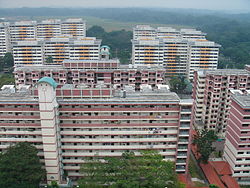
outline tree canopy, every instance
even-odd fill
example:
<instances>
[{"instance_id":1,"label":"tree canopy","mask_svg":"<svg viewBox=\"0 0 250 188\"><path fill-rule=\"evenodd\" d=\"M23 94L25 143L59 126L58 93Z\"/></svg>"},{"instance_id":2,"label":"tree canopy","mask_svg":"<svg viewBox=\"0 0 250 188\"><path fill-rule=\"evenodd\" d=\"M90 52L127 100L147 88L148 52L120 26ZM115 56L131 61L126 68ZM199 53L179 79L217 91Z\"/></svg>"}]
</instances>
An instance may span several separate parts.
<instances>
[{"instance_id":1,"label":"tree canopy","mask_svg":"<svg viewBox=\"0 0 250 188\"><path fill-rule=\"evenodd\" d=\"M121 62L121 63L128 64L130 60L131 56L132 46L131 42L132 36L132 32L130 31L120 30L118 31L106 32L102 27L98 26L93 26L87 30L87 36L92 37L96 37L102 39L102 44L107 45L111 48L111 56L114 58L119 58Z\"/></svg>"},{"instance_id":2,"label":"tree canopy","mask_svg":"<svg viewBox=\"0 0 250 188\"><path fill-rule=\"evenodd\" d=\"M4 85L12 85L10 84L14 85L15 83L14 76L11 74L4 74L0 75L0 88Z\"/></svg>"},{"instance_id":3,"label":"tree canopy","mask_svg":"<svg viewBox=\"0 0 250 188\"><path fill-rule=\"evenodd\" d=\"M22 142L10 147L4 152L0 156L0 187L7 188L35 188L39 187L39 183L45 178L45 171L42 166L37 155L38 152L36 148L29 143L25 142Z\"/></svg>"},{"instance_id":4,"label":"tree canopy","mask_svg":"<svg viewBox=\"0 0 250 188\"><path fill-rule=\"evenodd\" d=\"M51 55L47 57L46 58L45 60L47 64L52 64L53 62L53 58Z\"/></svg>"},{"instance_id":5,"label":"tree canopy","mask_svg":"<svg viewBox=\"0 0 250 188\"><path fill-rule=\"evenodd\" d=\"M177 77L173 77L169 82L170 86L170 90L179 94L183 94L184 93L186 88L187 88L187 84L188 85L184 76L179 76Z\"/></svg>"},{"instance_id":6,"label":"tree canopy","mask_svg":"<svg viewBox=\"0 0 250 188\"><path fill-rule=\"evenodd\" d=\"M200 158L197 160L200 162L207 163L209 159L210 154L214 151L215 151L215 149L212 145L218 138L214 130L209 130L204 128L204 129L195 131L198 134L194 135L193 144L196 144L197 148L197 152L200 154Z\"/></svg>"},{"instance_id":7,"label":"tree canopy","mask_svg":"<svg viewBox=\"0 0 250 188\"><path fill-rule=\"evenodd\" d=\"M4 63L3 67L6 68L12 68L14 65L14 59L12 53L8 52L7 52L3 58L3 65Z\"/></svg>"},{"instance_id":8,"label":"tree canopy","mask_svg":"<svg viewBox=\"0 0 250 188\"><path fill-rule=\"evenodd\" d=\"M142 156L137 156L132 152L127 152L123 153L122 157L118 158L114 157L108 157L102 158L97 156L91 159L87 159L81 167L81 172L84 176L79 182L80 188L95 187L101 187L124 188L135 188L139 187L152 188L178 188L183 186L177 181L177 176L174 167L174 163L169 161L164 161L161 155L154 151L141 151Z\"/></svg>"}]
</instances>

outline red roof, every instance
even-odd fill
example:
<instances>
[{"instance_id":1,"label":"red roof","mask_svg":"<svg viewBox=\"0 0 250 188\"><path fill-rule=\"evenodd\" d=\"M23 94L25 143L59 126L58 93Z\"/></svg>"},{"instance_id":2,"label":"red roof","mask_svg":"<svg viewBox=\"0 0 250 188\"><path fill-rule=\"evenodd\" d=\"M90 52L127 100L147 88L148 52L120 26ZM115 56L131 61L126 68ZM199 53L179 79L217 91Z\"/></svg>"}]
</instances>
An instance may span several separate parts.
<instances>
[{"instance_id":1,"label":"red roof","mask_svg":"<svg viewBox=\"0 0 250 188\"><path fill-rule=\"evenodd\" d=\"M187 185L188 183L187 176L184 174L178 174L178 177L179 181Z\"/></svg>"},{"instance_id":2,"label":"red roof","mask_svg":"<svg viewBox=\"0 0 250 188\"><path fill-rule=\"evenodd\" d=\"M232 172L228 163L224 161L210 161L209 163L212 165L215 170L216 170L217 174L222 175L232 175Z\"/></svg>"},{"instance_id":3,"label":"red roof","mask_svg":"<svg viewBox=\"0 0 250 188\"><path fill-rule=\"evenodd\" d=\"M240 188L240 187L236 180L232 177L228 175L225 175L221 177L221 180L225 183L228 188Z\"/></svg>"},{"instance_id":4,"label":"red roof","mask_svg":"<svg viewBox=\"0 0 250 188\"><path fill-rule=\"evenodd\" d=\"M216 173L216 172L210 163L206 164L200 164L200 166L202 169L206 177L210 184L214 184L221 188L226 188L223 183L222 183L220 179Z\"/></svg>"}]
</instances>

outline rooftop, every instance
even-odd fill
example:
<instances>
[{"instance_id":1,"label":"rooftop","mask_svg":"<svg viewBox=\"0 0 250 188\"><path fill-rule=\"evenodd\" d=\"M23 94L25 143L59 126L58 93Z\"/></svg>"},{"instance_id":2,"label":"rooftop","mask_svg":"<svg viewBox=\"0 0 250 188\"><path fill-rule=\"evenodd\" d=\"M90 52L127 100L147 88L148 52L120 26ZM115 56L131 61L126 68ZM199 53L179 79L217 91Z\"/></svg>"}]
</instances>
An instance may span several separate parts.
<instances>
[{"instance_id":1,"label":"rooftop","mask_svg":"<svg viewBox=\"0 0 250 188\"><path fill-rule=\"evenodd\" d=\"M128 86L123 90L114 90L113 88L109 88L105 85L100 85L95 88L90 88L86 86L80 86L76 87L70 84L66 84L61 88L56 88L56 90L68 90L72 91L79 90L101 90L99 91L107 90L111 91L108 98L106 97L91 95L86 95L85 97L79 98L79 96L74 97L68 96L63 97L57 96L59 102L77 104L82 102L91 104L96 103L129 103L135 104L140 103L149 104L156 103L165 104L180 103L183 105L191 105L193 100L181 100L177 94L173 92L169 92L168 87L162 87L165 85L160 85L159 89L153 89L149 86L144 86L141 91L135 91L132 86ZM5 90L0 91L0 103L17 103L25 101L26 102L37 102L36 91L27 87L23 87L23 89L13 91L8 89L3 89ZM57 84L52 78L48 77L43 77L38 83L44 82L49 84L55 88ZM62 93L61 91L57 93ZM83 91L79 93L84 93Z\"/></svg>"},{"instance_id":2,"label":"rooftop","mask_svg":"<svg viewBox=\"0 0 250 188\"><path fill-rule=\"evenodd\" d=\"M241 106L245 108L250 108L250 96L249 92L248 94L243 94L237 93L233 95L232 98L236 102Z\"/></svg>"},{"instance_id":3,"label":"rooftop","mask_svg":"<svg viewBox=\"0 0 250 188\"><path fill-rule=\"evenodd\" d=\"M212 165L215 170L216 170L217 174L222 175L231 175L232 173L232 171L231 171L229 163L228 163L224 161L210 161L209 163Z\"/></svg>"},{"instance_id":4,"label":"rooftop","mask_svg":"<svg viewBox=\"0 0 250 188\"><path fill-rule=\"evenodd\" d=\"M135 65L131 64L125 65L120 65L120 64L119 60L115 59L111 59L113 60L68 60L64 60L63 64L70 63L86 63L84 64L93 63L116 63L119 65L116 67L100 67L96 66L91 67L91 65L88 65L88 67L79 67L79 68L74 66L70 67L70 65L67 65L67 67L65 67L62 65L39 65L25 66L15 67L14 73L15 72L22 71L26 72L39 71L61 71L69 69L67 68L72 68L75 70L83 70L87 69L88 70L92 70L101 69L102 73L103 71L108 72L113 72L115 68L116 71L139 70L149 70L153 71L156 70L160 70L164 71L165 70L163 66L161 65L149 65L151 66L143 65Z\"/></svg>"},{"instance_id":5,"label":"rooftop","mask_svg":"<svg viewBox=\"0 0 250 188\"><path fill-rule=\"evenodd\" d=\"M234 75L250 75L250 72L244 69L215 69L211 70L203 69L199 69L197 70L198 74L199 75L203 76L208 75L223 75L221 76L225 75L223 76Z\"/></svg>"},{"instance_id":6,"label":"rooftop","mask_svg":"<svg viewBox=\"0 0 250 188\"><path fill-rule=\"evenodd\" d=\"M49 77L45 77L41 78L38 82L39 85L39 83L43 83L44 82L49 84L55 89L57 86L58 85L53 78Z\"/></svg>"}]
</instances>

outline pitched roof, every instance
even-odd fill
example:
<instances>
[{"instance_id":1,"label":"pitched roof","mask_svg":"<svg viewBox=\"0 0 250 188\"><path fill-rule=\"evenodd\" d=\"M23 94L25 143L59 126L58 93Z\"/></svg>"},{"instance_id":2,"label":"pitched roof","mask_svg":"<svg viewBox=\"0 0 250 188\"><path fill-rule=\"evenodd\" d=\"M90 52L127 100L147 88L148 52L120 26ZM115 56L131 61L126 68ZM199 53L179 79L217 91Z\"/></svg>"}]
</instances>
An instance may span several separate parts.
<instances>
[{"instance_id":1,"label":"pitched roof","mask_svg":"<svg viewBox=\"0 0 250 188\"><path fill-rule=\"evenodd\" d=\"M49 77L44 77L42 78L37 82L40 83L44 82L49 84L55 89L57 86L58 85L53 78Z\"/></svg>"},{"instance_id":2,"label":"pitched roof","mask_svg":"<svg viewBox=\"0 0 250 188\"><path fill-rule=\"evenodd\" d=\"M228 163L224 161L209 161L209 162L213 167L213 168L216 170L217 174L222 175L231 175L232 173L232 172Z\"/></svg>"},{"instance_id":3,"label":"pitched roof","mask_svg":"<svg viewBox=\"0 0 250 188\"><path fill-rule=\"evenodd\" d=\"M228 175L225 175L221 177L221 180L225 183L228 188L240 188L240 187L236 180L232 177Z\"/></svg>"},{"instance_id":4,"label":"pitched roof","mask_svg":"<svg viewBox=\"0 0 250 188\"><path fill-rule=\"evenodd\" d=\"M206 164L200 164L200 166L202 169L206 177L210 184L214 184L221 188L226 188L216 173L216 172L213 167L210 163Z\"/></svg>"}]
</instances>

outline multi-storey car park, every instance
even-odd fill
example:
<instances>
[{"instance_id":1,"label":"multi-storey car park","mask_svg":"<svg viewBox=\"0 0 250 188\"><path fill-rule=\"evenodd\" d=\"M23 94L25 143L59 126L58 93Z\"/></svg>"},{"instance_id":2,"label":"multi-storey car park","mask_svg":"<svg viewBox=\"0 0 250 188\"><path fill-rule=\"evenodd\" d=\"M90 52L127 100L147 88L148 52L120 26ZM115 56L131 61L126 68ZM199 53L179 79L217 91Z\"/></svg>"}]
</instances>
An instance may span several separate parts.
<instances>
[{"instance_id":1,"label":"multi-storey car park","mask_svg":"<svg viewBox=\"0 0 250 188\"><path fill-rule=\"evenodd\" d=\"M245 93L241 92L234 93L232 96L231 108L229 112L228 122L226 134L226 138L224 152L224 156L225 160L227 160L230 165L233 172L233 177L235 177L239 184L248 185L250 184L250 99L249 90Z\"/></svg>"},{"instance_id":2,"label":"multi-storey car park","mask_svg":"<svg viewBox=\"0 0 250 188\"><path fill-rule=\"evenodd\" d=\"M220 69L216 70L199 70L195 71L194 75L193 88L194 110L193 118L194 122L193 123L196 127L201 128L205 126L206 128L215 130L224 138L225 134L227 122L229 115L229 111L231 104L231 90L237 89L243 91L250 89L250 72L245 69Z\"/></svg>"},{"instance_id":3,"label":"multi-storey car park","mask_svg":"<svg viewBox=\"0 0 250 188\"><path fill-rule=\"evenodd\" d=\"M70 179L75 180L81 176L79 172L80 165L84 163L84 157L97 156L119 156L126 151L134 151L137 156L140 150L157 150L167 160L174 161L177 173L187 173L190 139L190 129L192 100L180 100L176 94L168 91L163 87L152 90L150 86L142 86L141 92L137 92L127 86L126 91L122 90L115 90L104 85L93 88L84 86L75 88L73 85L65 85L58 89L56 83L51 77L43 77L37 82L36 89L26 90L22 88L14 93L13 89L3 89L0 93L0 151L2 151L12 144L25 141L29 142L35 145L39 150L38 154L46 169L48 182L54 180L60 183L64 183L63 174L67 174Z\"/></svg>"},{"instance_id":4,"label":"multi-storey car park","mask_svg":"<svg viewBox=\"0 0 250 188\"><path fill-rule=\"evenodd\" d=\"M183 75L187 77L192 80L193 78L193 73L195 69L203 68L204 69L217 69L219 50L220 45L217 44L211 41L207 41L205 37L206 34L201 32L194 29L184 29L178 30L168 27L160 27L156 29L151 27L147 25L138 25L133 29L132 52L132 64L144 64L151 65L155 64L159 65L164 65L167 73L166 76L170 77L174 76Z\"/></svg>"}]
</instances>

